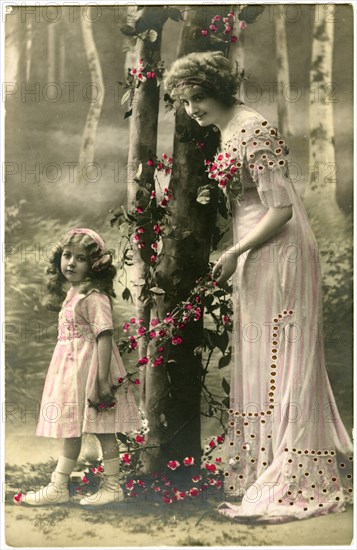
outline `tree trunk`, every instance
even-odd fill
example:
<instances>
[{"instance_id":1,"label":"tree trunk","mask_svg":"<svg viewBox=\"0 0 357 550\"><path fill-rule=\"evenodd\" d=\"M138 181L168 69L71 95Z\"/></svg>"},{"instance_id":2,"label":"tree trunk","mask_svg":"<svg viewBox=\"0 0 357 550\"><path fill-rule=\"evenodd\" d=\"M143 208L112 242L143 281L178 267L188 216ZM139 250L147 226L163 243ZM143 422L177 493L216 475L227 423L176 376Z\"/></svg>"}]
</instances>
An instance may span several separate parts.
<instances>
[{"instance_id":1,"label":"tree trunk","mask_svg":"<svg viewBox=\"0 0 357 550\"><path fill-rule=\"evenodd\" d=\"M170 216L171 228L163 239L163 247L155 273L155 284L165 291L164 297L158 300L156 308L158 316L161 320L182 300L186 299L197 278L207 273L212 233L216 212L215 205L203 206L196 201L198 187L207 183L203 165L203 157L209 158L218 146L217 134L216 139L206 143L203 156L193 143L181 142L175 135L174 146L174 166L173 175L170 185L174 197L170 204ZM142 458L146 472L165 470L168 460L177 460L181 463L186 456L194 456L196 467L200 468L201 443L200 439L201 356L194 353L195 348L201 345L203 338L203 320L189 324L183 333L184 342L182 346L171 346L170 358L174 363L146 369L145 411L149 422L150 431L147 436L147 446L154 446L144 452ZM208 26L212 16L218 12L217 7L206 9L207 20L203 22L202 13L199 9L186 11L178 48L178 57L194 51L207 50L207 41L203 40L200 31L203 27ZM197 130L197 126L181 109L176 112L176 126L180 125ZM180 473L183 469L179 469L174 473L180 481L184 481ZM190 469L187 475L193 475ZM216 44L213 49L218 49Z\"/></svg>"},{"instance_id":2,"label":"tree trunk","mask_svg":"<svg viewBox=\"0 0 357 550\"><path fill-rule=\"evenodd\" d=\"M6 15L5 26L5 82L19 85L26 80L26 43L24 33L24 25L21 20L21 11L18 10L13 13Z\"/></svg>"},{"instance_id":3,"label":"tree trunk","mask_svg":"<svg viewBox=\"0 0 357 550\"><path fill-rule=\"evenodd\" d=\"M127 181L128 211L133 210L139 204L144 210L148 203L151 193L155 189L154 168L147 166L146 162L156 156L160 91L156 79L148 79L136 89L133 104L132 114L130 118L130 127L128 161ZM145 235L144 233L145 247L139 251L137 246L133 245L134 256L133 281L135 288L135 301L137 317L144 320L144 325L148 328L150 320L150 304L142 298L142 290L148 291L147 283L149 275L150 257L152 253L151 244L153 240L152 229L149 224L144 224ZM152 43L146 40L138 40L135 57L130 51L129 68L134 69L133 63L138 66L140 58L154 67L160 60L161 38L164 21L157 17L159 7L145 7L141 13L141 21L150 23L150 28L158 33L156 41ZM146 383L144 374L141 381L141 406L145 408ZM141 339L139 345L139 357L146 356L147 345L144 339ZM141 182L145 180L145 188L134 179L140 165L142 166Z\"/></svg>"},{"instance_id":4,"label":"tree trunk","mask_svg":"<svg viewBox=\"0 0 357 550\"><path fill-rule=\"evenodd\" d=\"M100 60L93 35L92 22L87 18L81 17L81 25L84 44L86 54L91 78L91 97L87 98L91 100L82 137L79 156L79 160L77 176L78 183L85 179L90 181L94 181L98 175L97 170L94 164L94 157L96 134L104 100L105 91ZM87 94L89 95L87 87Z\"/></svg>"},{"instance_id":5,"label":"tree trunk","mask_svg":"<svg viewBox=\"0 0 357 550\"><path fill-rule=\"evenodd\" d=\"M334 96L332 68L333 58L334 23L316 18L313 31L312 57L310 75L310 184L307 194L306 204L318 205L318 211L316 223L323 223L327 233L333 234L333 228L340 223L344 224L343 220L344 216L338 206L336 199L336 187L338 168L335 159L333 108Z\"/></svg>"},{"instance_id":6,"label":"tree trunk","mask_svg":"<svg viewBox=\"0 0 357 550\"><path fill-rule=\"evenodd\" d=\"M48 53L47 51L48 59L48 63L47 67L48 69L47 76L48 82L55 82L55 55L56 33L56 29L55 24L49 22L48 27Z\"/></svg>"},{"instance_id":7,"label":"tree trunk","mask_svg":"<svg viewBox=\"0 0 357 550\"><path fill-rule=\"evenodd\" d=\"M30 19L26 24L26 82L29 82L30 78L31 65L32 57L32 20Z\"/></svg>"},{"instance_id":8,"label":"tree trunk","mask_svg":"<svg viewBox=\"0 0 357 550\"><path fill-rule=\"evenodd\" d=\"M283 136L290 136L290 130L289 101L285 98L287 98L285 90L289 85L290 81L289 74L289 66L287 40L283 6L279 5L277 6L277 14L275 17L275 39L276 53L277 75L278 120L278 126Z\"/></svg>"}]
</instances>

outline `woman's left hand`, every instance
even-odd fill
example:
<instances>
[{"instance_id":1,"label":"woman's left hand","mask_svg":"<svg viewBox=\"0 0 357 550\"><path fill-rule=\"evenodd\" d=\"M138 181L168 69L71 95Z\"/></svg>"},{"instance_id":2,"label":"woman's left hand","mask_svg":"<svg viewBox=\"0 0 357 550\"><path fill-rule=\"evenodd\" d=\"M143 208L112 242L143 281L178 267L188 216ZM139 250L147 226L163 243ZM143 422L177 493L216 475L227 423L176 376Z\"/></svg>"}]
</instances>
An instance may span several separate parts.
<instances>
[{"instance_id":1,"label":"woman's left hand","mask_svg":"<svg viewBox=\"0 0 357 550\"><path fill-rule=\"evenodd\" d=\"M233 275L237 267L237 254L233 252L227 251L222 255L216 263L213 269L213 276L216 280L219 285L224 285L229 278Z\"/></svg>"}]
</instances>

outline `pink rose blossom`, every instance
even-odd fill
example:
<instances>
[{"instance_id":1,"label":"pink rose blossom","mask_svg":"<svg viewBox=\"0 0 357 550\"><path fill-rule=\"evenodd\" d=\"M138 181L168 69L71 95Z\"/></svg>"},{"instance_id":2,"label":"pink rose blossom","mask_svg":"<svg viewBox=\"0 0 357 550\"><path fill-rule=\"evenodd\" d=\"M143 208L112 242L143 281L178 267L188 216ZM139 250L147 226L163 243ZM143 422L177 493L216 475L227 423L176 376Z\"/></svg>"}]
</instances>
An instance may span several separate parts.
<instances>
[{"instance_id":1,"label":"pink rose blossom","mask_svg":"<svg viewBox=\"0 0 357 550\"><path fill-rule=\"evenodd\" d=\"M213 464L206 463L205 466L205 467L208 471L215 472L217 468L215 468L217 467Z\"/></svg>"},{"instance_id":2,"label":"pink rose blossom","mask_svg":"<svg viewBox=\"0 0 357 550\"><path fill-rule=\"evenodd\" d=\"M147 165L151 167L152 166L154 166L154 161L151 159L147 161Z\"/></svg>"},{"instance_id":3,"label":"pink rose blossom","mask_svg":"<svg viewBox=\"0 0 357 550\"><path fill-rule=\"evenodd\" d=\"M224 442L224 437L219 435L217 437L217 442L220 444Z\"/></svg>"},{"instance_id":4,"label":"pink rose blossom","mask_svg":"<svg viewBox=\"0 0 357 550\"><path fill-rule=\"evenodd\" d=\"M136 385L139 385L140 383L140 381L137 377L134 381L135 386Z\"/></svg>"},{"instance_id":5,"label":"pink rose blossom","mask_svg":"<svg viewBox=\"0 0 357 550\"><path fill-rule=\"evenodd\" d=\"M151 325L154 327L158 325L160 321L158 320L160 319L155 319L151 320Z\"/></svg>"},{"instance_id":6,"label":"pink rose blossom","mask_svg":"<svg viewBox=\"0 0 357 550\"><path fill-rule=\"evenodd\" d=\"M150 260L153 264L156 260L157 258L157 255L152 255L150 256Z\"/></svg>"},{"instance_id":7,"label":"pink rose blossom","mask_svg":"<svg viewBox=\"0 0 357 550\"><path fill-rule=\"evenodd\" d=\"M154 339L156 336L156 332L154 331L150 331L149 333L149 337L152 339Z\"/></svg>"},{"instance_id":8,"label":"pink rose blossom","mask_svg":"<svg viewBox=\"0 0 357 550\"><path fill-rule=\"evenodd\" d=\"M122 462L124 462L126 464L130 465L131 461L131 456L127 453L125 453L122 457Z\"/></svg>"},{"instance_id":9,"label":"pink rose blossom","mask_svg":"<svg viewBox=\"0 0 357 550\"><path fill-rule=\"evenodd\" d=\"M138 434L135 438L135 441L140 444L143 444L145 440L145 438L139 435Z\"/></svg>"},{"instance_id":10,"label":"pink rose blossom","mask_svg":"<svg viewBox=\"0 0 357 550\"><path fill-rule=\"evenodd\" d=\"M148 358L144 356L145 357L143 357L138 360L138 364L141 365L145 365L147 364L149 360Z\"/></svg>"},{"instance_id":11,"label":"pink rose blossom","mask_svg":"<svg viewBox=\"0 0 357 550\"><path fill-rule=\"evenodd\" d=\"M235 35L234 35L230 38L230 42L232 43L236 43L238 39L239 38Z\"/></svg>"},{"instance_id":12,"label":"pink rose blossom","mask_svg":"<svg viewBox=\"0 0 357 550\"><path fill-rule=\"evenodd\" d=\"M199 494L199 489L195 487L189 490L189 496L194 497L198 496Z\"/></svg>"},{"instance_id":13,"label":"pink rose blossom","mask_svg":"<svg viewBox=\"0 0 357 550\"><path fill-rule=\"evenodd\" d=\"M194 464L194 458L192 457L186 457L183 461L184 465L186 466L190 466Z\"/></svg>"},{"instance_id":14,"label":"pink rose blossom","mask_svg":"<svg viewBox=\"0 0 357 550\"><path fill-rule=\"evenodd\" d=\"M247 26L245 21L240 22L240 26L239 24L241 30L244 30L246 27Z\"/></svg>"},{"instance_id":15,"label":"pink rose blossom","mask_svg":"<svg viewBox=\"0 0 357 550\"><path fill-rule=\"evenodd\" d=\"M124 323L123 328L124 332L127 332L130 326L129 323L125 322L127 323Z\"/></svg>"},{"instance_id":16,"label":"pink rose blossom","mask_svg":"<svg viewBox=\"0 0 357 550\"><path fill-rule=\"evenodd\" d=\"M125 378L119 377L118 379L118 383L121 384L123 383L124 379Z\"/></svg>"},{"instance_id":17,"label":"pink rose blossom","mask_svg":"<svg viewBox=\"0 0 357 550\"><path fill-rule=\"evenodd\" d=\"M209 33L210 32L206 29L203 29L202 28L201 33L203 36L207 36Z\"/></svg>"},{"instance_id":18,"label":"pink rose blossom","mask_svg":"<svg viewBox=\"0 0 357 550\"><path fill-rule=\"evenodd\" d=\"M172 341L173 346L174 345L180 345L183 341L182 337L178 336L174 336L171 341Z\"/></svg>"},{"instance_id":19,"label":"pink rose blossom","mask_svg":"<svg viewBox=\"0 0 357 550\"><path fill-rule=\"evenodd\" d=\"M192 481L195 483L197 483L202 479L200 475L197 475L192 477Z\"/></svg>"},{"instance_id":20,"label":"pink rose blossom","mask_svg":"<svg viewBox=\"0 0 357 550\"><path fill-rule=\"evenodd\" d=\"M167 467L174 471L175 470L180 466L180 463L178 461L174 460L173 461L169 461L167 464Z\"/></svg>"}]
</instances>

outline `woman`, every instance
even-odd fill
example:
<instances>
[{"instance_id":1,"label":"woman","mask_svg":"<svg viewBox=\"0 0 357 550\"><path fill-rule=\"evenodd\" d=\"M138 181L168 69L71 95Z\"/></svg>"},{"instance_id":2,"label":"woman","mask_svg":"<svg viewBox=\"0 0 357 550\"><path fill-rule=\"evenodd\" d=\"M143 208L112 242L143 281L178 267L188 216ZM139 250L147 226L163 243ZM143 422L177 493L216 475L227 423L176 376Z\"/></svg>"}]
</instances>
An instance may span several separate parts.
<instances>
[{"instance_id":1,"label":"woman","mask_svg":"<svg viewBox=\"0 0 357 550\"><path fill-rule=\"evenodd\" d=\"M287 150L284 140L265 118L235 98L239 80L232 64L220 52L191 53L174 63L166 77L166 87L172 98L181 102L189 115L201 126L216 125L221 133L220 153L209 167L210 177L215 178L231 200L234 245L223 253L215 265L213 273L219 284L223 284L233 275L234 324L229 427L226 447L228 456L225 474L225 490L231 499L237 501L243 496L240 504L223 503L219 508L220 512L237 519L271 522L299 519L343 510L347 495L351 494L352 445L335 405L326 370L322 337L322 307L319 260L316 242L301 199L288 178L285 157Z\"/></svg>"}]
</instances>

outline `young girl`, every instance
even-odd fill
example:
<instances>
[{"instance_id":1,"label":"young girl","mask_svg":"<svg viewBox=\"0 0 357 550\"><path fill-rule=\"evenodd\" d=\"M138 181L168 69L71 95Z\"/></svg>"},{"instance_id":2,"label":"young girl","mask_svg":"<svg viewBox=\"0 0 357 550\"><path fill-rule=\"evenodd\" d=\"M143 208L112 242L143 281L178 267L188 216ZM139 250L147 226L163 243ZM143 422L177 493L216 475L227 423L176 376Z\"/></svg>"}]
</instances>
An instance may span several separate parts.
<instances>
[{"instance_id":1,"label":"young girl","mask_svg":"<svg viewBox=\"0 0 357 550\"><path fill-rule=\"evenodd\" d=\"M241 504L224 503L219 511L238 520L273 522L304 518L342 510L352 490L352 444L338 413L326 371L323 345L321 283L317 245L302 201L288 177L285 156L287 152L284 140L265 118L235 98L239 82L234 66L219 52L191 53L177 60L166 76L166 87L171 96L183 105L187 113L202 127L214 125L221 131L221 147L215 163L211 165L211 177L224 178L225 191L231 201L234 243L217 261L213 273L219 284L223 284L233 275L234 328L232 342L231 387L228 434L226 441L227 463L225 474L225 491L235 502L243 496ZM225 159L234 159L234 170L230 162ZM236 172L234 186L230 184Z\"/></svg>"},{"instance_id":2,"label":"young girl","mask_svg":"<svg viewBox=\"0 0 357 550\"><path fill-rule=\"evenodd\" d=\"M28 492L23 499L26 504L36 506L69 502L68 481L81 449L82 433L94 433L100 441L103 455L104 476L102 485L98 492L81 500L80 504L96 506L123 500L123 493L118 483L119 463L119 451L115 432L128 432L140 426L140 418L131 389L125 384L118 389L117 398L113 395L112 386L118 385L118 378L125 378L126 372L113 337L113 326L111 296L115 297L113 282L116 271L102 238L94 231L82 227L69 230L54 252L50 261L48 290L52 307L58 307L63 301L59 316L58 340L46 377L36 435L63 439L63 450L49 484L36 492ZM89 406L89 400L105 408L101 410ZM63 289L65 285L70 286L66 295ZM111 408L114 401L118 405Z\"/></svg>"}]
</instances>

